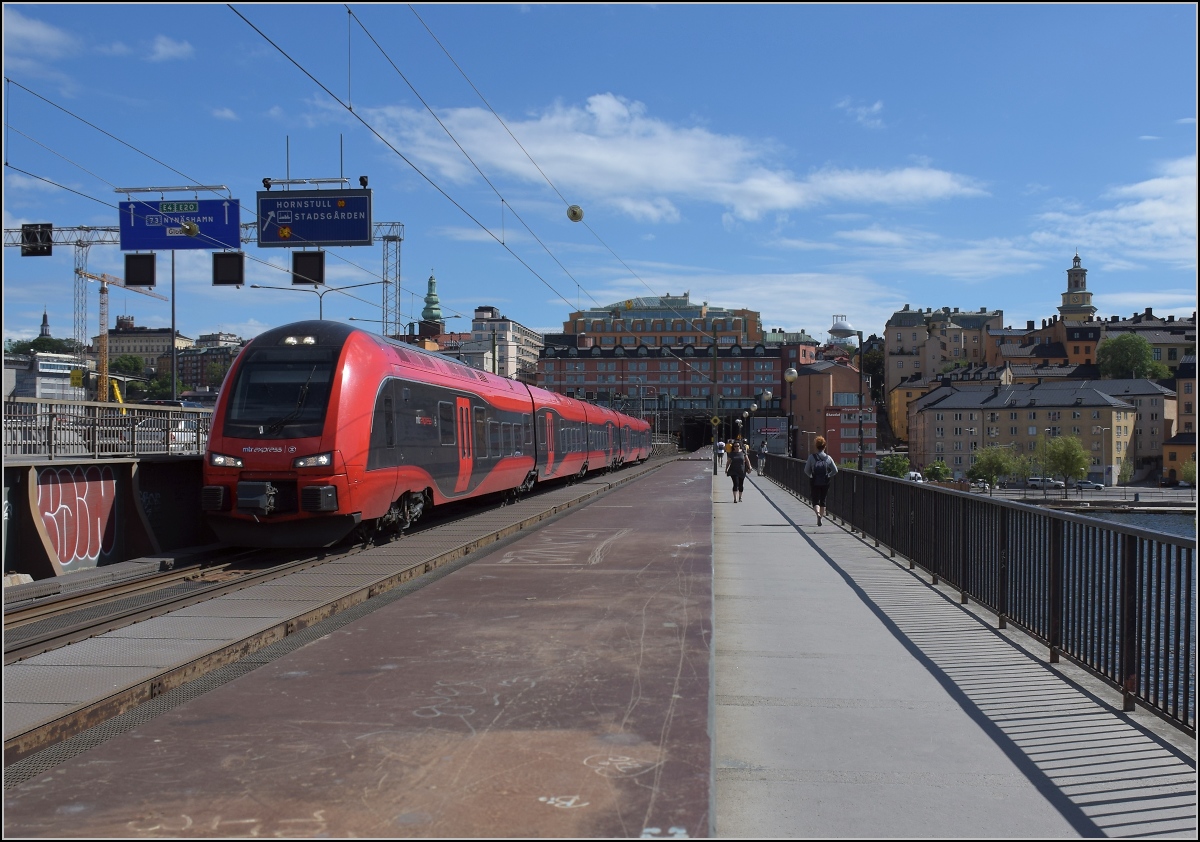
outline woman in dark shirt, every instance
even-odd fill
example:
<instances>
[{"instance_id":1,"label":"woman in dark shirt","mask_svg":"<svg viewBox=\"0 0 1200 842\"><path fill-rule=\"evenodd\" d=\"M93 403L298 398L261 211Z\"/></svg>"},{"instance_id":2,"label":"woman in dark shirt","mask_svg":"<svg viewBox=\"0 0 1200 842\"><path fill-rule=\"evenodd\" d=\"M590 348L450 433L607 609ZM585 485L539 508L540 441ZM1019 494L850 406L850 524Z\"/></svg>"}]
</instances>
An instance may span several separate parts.
<instances>
[{"instance_id":1,"label":"woman in dark shirt","mask_svg":"<svg viewBox=\"0 0 1200 842\"><path fill-rule=\"evenodd\" d=\"M732 478L734 497L734 502L740 502L743 492L744 481L747 470L747 455L739 442L734 442L731 451L728 455L726 474Z\"/></svg>"}]
</instances>

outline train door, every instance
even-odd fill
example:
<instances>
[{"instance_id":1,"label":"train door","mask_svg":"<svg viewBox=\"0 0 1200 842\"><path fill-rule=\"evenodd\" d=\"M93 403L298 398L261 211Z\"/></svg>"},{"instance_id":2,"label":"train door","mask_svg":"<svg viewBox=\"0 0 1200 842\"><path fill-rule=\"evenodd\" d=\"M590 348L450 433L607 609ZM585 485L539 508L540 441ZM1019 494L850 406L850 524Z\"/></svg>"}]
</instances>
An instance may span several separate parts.
<instances>
[{"instance_id":1,"label":"train door","mask_svg":"<svg viewBox=\"0 0 1200 842\"><path fill-rule=\"evenodd\" d=\"M458 469L455 487L455 493L461 493L468 490L474 461L474 444L472 435L471 410L469 397L456 397L455 413L455 423L458 442Z\"/></svg>"},{"instance_id":2,"label":"train door","mask_svg":"<svg viewBox=\"0 0 1200 842\"><path fill-rule=\"evenodd\" d=\"M555 434L555 418L552 412L547 411L543 417L545 442L546 462L546 475L551 477L554 473L556 457Z\"/></svg>"}]
</instances>

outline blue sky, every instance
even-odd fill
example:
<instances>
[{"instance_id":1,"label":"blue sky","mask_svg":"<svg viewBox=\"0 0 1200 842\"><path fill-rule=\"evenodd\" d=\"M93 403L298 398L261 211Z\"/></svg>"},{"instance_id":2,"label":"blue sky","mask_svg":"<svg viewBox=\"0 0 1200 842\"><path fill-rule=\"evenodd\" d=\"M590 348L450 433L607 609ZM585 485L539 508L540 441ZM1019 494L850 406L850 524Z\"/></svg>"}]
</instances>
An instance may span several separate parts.
<instances>
[{"instance_id":1,"label":"blue sky","mask_svg":"<svg viewBox=\"0 0 1200 842\"><path fill-rule=\"evenodd\" d=\"M571 309L643 295L690 292L695 301L761 310L766 325L824 336L836 312L870 334L901 306L1003 309L1009 325L1053 315L1077 248L1101 316L1142 310L1189 315L1196 309L1196 9L1194 5L768 6L392 5L333 5L248 5L235 8L354 111L348 111L225 5L5 5L4 64L5 86L4 224L117 225L117 186L199 184L227 184L251 223L255 191L270 177L291 177L326 177L344 175L369 175L375 220L405 223L401 273L404 319L416 318L432 270L451 329L464 325L476 306L491 305L536 330L558 330ZM317 297L298 292L211 287L207 252L176 252L177 326L188 337L221 329L248 337L277 324L317 316ZM20 258L18 249L4 249L4 337L34 337L46 306L54 336L71 336L73 249L59 246L52 258ZM326 269L332 285L367 283L380 277L383 254L379 246L332 250ZM377 286L323 297L326 318L381 318ZM152 327L171 324L168 304L118 290L110 307ZM250 247L249 280L287 286L285 250ZM117 246L96 246L88 253L91 272L124 273ZM97 331L97 288L90 286L88 336ZM166 292L170 256L159 254L159 292ZM566 219L566 202L584 207L583 225ZM63 111L114 135L123 145Z\"/></svg>"}]
</instances>

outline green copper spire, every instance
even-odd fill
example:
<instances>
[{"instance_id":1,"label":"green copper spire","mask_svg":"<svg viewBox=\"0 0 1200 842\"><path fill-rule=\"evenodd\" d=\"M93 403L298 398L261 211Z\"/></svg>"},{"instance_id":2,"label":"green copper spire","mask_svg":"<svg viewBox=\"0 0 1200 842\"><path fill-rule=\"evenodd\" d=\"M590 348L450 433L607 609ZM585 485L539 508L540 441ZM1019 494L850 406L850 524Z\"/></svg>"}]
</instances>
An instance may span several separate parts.
<instances>
[{"instance_id":1,"label":"green copper spire","mask_svg":"<svg viewBox=\"0 0 1200 842\"><path fill-rule=\"evenodd\" d=\"M428 292L424 299L425 306L421 314L421 321L444 323L444 318L441 311L438 296L436 290L436 279L432 273L428 280Z\"/></svg>"}]
</instances>

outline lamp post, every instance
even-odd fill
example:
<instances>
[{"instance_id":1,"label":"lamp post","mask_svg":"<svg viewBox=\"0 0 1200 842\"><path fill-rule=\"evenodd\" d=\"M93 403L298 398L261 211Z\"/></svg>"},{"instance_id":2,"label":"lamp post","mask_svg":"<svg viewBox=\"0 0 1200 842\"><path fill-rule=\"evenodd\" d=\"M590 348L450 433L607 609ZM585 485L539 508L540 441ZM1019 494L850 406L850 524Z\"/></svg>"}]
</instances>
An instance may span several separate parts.
<instances>
[{"instance_id":1,"label":"lamp post","mask_svg":"<svg viewBox=\"0 0 1200 842\"><path fill-rule=\"evenodd\" d=\"M254 284L250 285L252 289L268 289L284 291L291 291L311 293L317 295L319 299L319 319L323 321L323 299L324 295L330 292L338 292L350 289L386 283L382 281L376 281L339 287L327 287L322 290L315 289L310 289L303 286L291 287L280 287Z\"/></svg>"},{"instance_id":2,"label":"lamp post","mask_svg":"<svg viewBox=\"0 0 1200 842\"><path fill-rule=\"evenodd\" d=\"M786 412L787 456L791 457L794 451L791 419L792 419L791 385L798 377L798 371L793 367L789 367L784 374L786 397Z\"/></svg>"},{"instance_id":3,"label":"lamp post","mask_svg":"<svg viewBox=\"0 0 1200 842\"><path fill-rule=\"evenodd\" d=\"M1048 486L1050 478L1047 474L1047 470L1046 459L1048 455L1048 444L1051 432L1051 428L1045 428L1045 440L1046 446L1043 452L1042 461L1042 482L1044 494L1044 499L1048 499Z\"/></svg>"},{"instance_id":4,"label":"lamp post","mask_svg":"<svg viewBox=\"0 0 1200 842\"><path fill-rule=\"evenodd\" d=\"M817 431L805 430L801 430L800 433L808 436L806 448L805 457L811 454L812 450L812 437Z\"/></svg>"},{"instance_id":5,"label":"lamp post","mask_svg":"<svg viewBox=\"0 0 1200 842\"><path fill-rule=\"evenodd\" d=\"M864 357L862 349L863 341L862 331L854 330L844 316L834 316L835 321L829 332L830 336L837 338L847 338L857 335L859 355L859 404L858 421L859 437L858 460L858 470L863 471L863 459L864 441L863 418L864 405L863 394L864 376L863 367Z\"/></svg>"},{"instance_id":6,"label":"lamp post","mask_svg":"<svg viewBox=\"0 0 1200 842\"><path fill-rule=\"evenodd\" d=\"M712 459L713 471L713 477L717 476L717 459L716 444L717 440L716 436L717 430L720 420L718 416L714 414L711 419L712 433L712 445L713 455Z\"/></svg>"},{"instance_id":7,"label":"lamp post","mask_svg":"<svg viewBox=\"0 0 1200 842\"><path fill-rule=\"evenodd\" d=\"M773 396L773 392L769 389L763 391L761 397L764 414L766 414L769 409L769 403ZM767 437L764 431L764 442L766 441Z\"/></svg>"}]
</instances>

